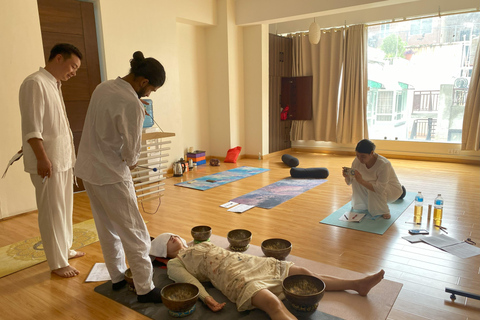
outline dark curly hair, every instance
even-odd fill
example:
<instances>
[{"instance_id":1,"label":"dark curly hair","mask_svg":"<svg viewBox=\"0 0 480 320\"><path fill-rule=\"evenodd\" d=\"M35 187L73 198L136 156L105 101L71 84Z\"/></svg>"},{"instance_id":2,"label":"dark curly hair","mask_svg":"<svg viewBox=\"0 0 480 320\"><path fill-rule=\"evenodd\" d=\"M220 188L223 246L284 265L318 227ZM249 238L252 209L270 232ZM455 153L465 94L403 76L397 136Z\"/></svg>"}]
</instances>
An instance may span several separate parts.
<instances>
[{"instance_id":1,"label":"dark curly hair","mask_svg":"<svg viewBox=\"0 0 480 320\"><path fill-rule=\"evenodd\" d=\"M135 75L135 77L141 76L148 80L151 85L155 87L161 87L164 83L166 79L166 74L163 66L160 62L153 58L145 58L141 51L136 51L133 55L133 59L130 60L131 67L130 72Z\"/></svg>"}]
</instances>

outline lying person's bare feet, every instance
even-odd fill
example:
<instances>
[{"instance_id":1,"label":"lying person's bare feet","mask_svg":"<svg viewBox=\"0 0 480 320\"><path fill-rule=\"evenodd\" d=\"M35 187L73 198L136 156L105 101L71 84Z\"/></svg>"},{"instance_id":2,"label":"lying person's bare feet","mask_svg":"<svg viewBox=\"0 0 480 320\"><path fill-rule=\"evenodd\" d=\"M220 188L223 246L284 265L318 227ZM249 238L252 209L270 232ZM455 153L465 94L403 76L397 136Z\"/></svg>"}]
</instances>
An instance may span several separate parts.
<instances>
[{"instance_id":1,"label":"lying person's bare feet","mask_svg":"<svg viewBox=\"0 0 480 320\"><path fill-rule=\"evenodd\" d=\"M69 255L68 259L69 258L70 259L82 257L86 255L86 253L84 252L72 250L70 250Z\"/></svg>"},{"instance_id":2,"label":"lying person's bare feet","mask_svg":"<svg viewBox=\"0 0 480 320\"><path fill-rule=\"evenodd\" d=\"M383 218L386 219L390 219L391 217L391 215L389 214L383 214Z\"/></svg>"},{"instance_id":3,"label":"lying person's bare feet","mask_svg":"<svg viewBox=\"0 0 480 320\"><path fill-rule=\"evenodd\" d=\"M375 286L383 279L385 272L383 269L382 270L375 274L370 276L368 276L362 279L358 280L358 288L357 292L362 296L366 296L371 289Z\"/></svg>"},{"instance_id":4,"label":"lying person's bare feet","mask_svg":"<svg viewBox=\"0 0 480 320\"><path fill-rule=\"evenodd\" d=\"M81 273L75 268L69 265L68 266L61 268L53 270L51 272L61 277L68 278L77 276L77 275Z\"/></svg>"}]
</instances>

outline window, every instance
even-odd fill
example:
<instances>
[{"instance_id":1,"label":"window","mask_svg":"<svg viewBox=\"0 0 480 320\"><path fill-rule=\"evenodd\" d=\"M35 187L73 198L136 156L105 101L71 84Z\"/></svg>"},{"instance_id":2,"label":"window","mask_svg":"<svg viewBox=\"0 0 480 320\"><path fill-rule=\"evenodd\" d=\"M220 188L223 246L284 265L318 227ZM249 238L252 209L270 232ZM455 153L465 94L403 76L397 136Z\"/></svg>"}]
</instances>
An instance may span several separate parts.
<instances>
[{"instance_id":1,"label":"window","mask_svg":"<svg viewBox=\"0 0 480 320\"><path fill-rule=\"evenodd\" d=\"M370 138L375 139L404 140L428 140L434 142L460 142L464 108L474 61L474 56L480 37L480 12L412 20L368 27L368 71L367 120Z\"/></svg>"}]
</instances>

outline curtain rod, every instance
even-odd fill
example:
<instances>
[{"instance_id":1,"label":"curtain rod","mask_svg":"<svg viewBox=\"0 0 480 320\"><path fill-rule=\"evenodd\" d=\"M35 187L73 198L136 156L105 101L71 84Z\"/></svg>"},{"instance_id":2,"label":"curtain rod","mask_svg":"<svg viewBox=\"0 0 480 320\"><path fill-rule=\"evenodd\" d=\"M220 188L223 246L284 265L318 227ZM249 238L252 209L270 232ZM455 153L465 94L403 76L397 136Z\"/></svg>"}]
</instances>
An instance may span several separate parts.
<instances>
[{"instance_id":1,"label":"curtain rod","mask_svg":"<svg viewBox=\"0 0 480 320\"><path fill-rule=\"evenodd\" d=\"M397 20L393 19L391 20L393 21L379 22L381 23L364 24L368 27L388 24L401 22L408 21L412 21L416 20L432 18L446 16L462 14L478 12L480 12L480 8L476 9L475 9L468 11L464 11L452 13L443 13L445 14L440 13L440 9L438 14L427 16L418 17L412 18L405 18Z\"/></svg>"},{"instance_id":2,"label":"curtain rod","mask_svg":"<svg viewBox=\"0 0 480 320\"><path fill-rule=\"evenodd\" d=\"M452 13L443 13L445 14L440 13L440 9L438 14L427 16L418 17L412 18L405 18L397 20L393 19L390 21L368 24L370 23L365 23L365 26L368 27L389 24L396 23L400 22L411 21L430 18L446 16L462 14L478 12L480 12L480 8L476 9L473 9L468 11L464 11ZM333 29L337 29L346 28L356 24L353 24L347 25L345 20L345 24L342 26L331 27L325 28L321 28L321 31L329 31ZM304 31L299 31L279 34L282 35L287 35L291 34L291 35L303 33L308 33L308 29Z\"/></svg>"}]
</instances>

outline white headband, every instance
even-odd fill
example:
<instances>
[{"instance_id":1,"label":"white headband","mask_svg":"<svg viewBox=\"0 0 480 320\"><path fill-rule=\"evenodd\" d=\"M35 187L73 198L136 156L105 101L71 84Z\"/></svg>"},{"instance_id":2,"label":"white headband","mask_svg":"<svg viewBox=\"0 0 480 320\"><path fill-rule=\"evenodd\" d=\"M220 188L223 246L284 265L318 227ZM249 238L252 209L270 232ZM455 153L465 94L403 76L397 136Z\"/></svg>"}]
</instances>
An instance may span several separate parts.
<instances>
[{"instance_id":1,"label":"white headband","mask_svg":"<svg viewBox=\"0 0 480 320\"><path fill-rule=\"evenodd\" d=\"M167 244L169 240L172 236L176 236L177 237L181 240L185 247L187 247L187 244L185 240L179 236L175 234L169 233L163 233L156 237L151 243L150 255L153 256L157 257L166 258L167 256Z\"/></svg>"}]
</instances>

